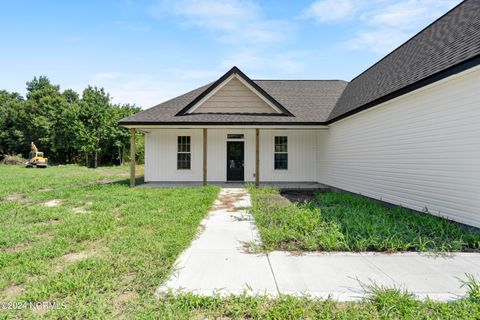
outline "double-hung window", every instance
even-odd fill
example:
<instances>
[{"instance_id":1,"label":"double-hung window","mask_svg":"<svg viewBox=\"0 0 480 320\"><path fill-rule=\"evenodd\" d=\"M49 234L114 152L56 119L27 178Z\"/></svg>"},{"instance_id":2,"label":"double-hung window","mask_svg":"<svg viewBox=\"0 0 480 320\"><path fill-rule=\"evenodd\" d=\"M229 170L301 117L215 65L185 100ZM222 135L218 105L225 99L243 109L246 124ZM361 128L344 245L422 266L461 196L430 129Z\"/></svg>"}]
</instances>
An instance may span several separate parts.
<instances>
[{"instance_id":1,"label":"double-hung window","mask_svg":"<svg viewBox=\"0 0 480 320\"><path fill-rule=\"evenodd\" d=\"M177 145L177 169L180 170L187 170L191 169L191 137L189 136L178 136Z\"/></svg>"},{"instance_id":2,"label":"double-hung window","mask_svg":"<svg viewBox=\"0 0 480 320\"><path fill-rule=\"evenodd\" d=\"M274 147L274 169L277 170L287 170L288 168L288 140L287 136L275 136Z\"/></svg>"}]
</instances>

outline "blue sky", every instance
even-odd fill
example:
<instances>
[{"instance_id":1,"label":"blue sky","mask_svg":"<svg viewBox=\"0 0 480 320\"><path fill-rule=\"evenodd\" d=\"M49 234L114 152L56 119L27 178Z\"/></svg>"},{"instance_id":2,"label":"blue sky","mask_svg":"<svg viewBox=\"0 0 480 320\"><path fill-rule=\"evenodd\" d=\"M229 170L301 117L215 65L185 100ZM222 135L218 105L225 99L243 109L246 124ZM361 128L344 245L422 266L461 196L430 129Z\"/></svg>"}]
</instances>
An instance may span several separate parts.
<instances>
[{"instance_id":1,"label":"blue sky","mask_svg":"<svg viewBox=\"0 0 480 320\"><path fill-rule=\"evenodd\" d=\"M2 1L0 12L0 35L3 43L0 52L0 88L25 94L25 82L39 75L46 75L63 89L70 88L80 91L89 84L104 87L112 96L114 102L133 103L146 108L207 83L213 81L235 65L253 79L351 79L454 6L460 0L301 0L297 1L269 0L260 1L248 0L173 0L35 1Z\"/></svg>"}]
</instances>

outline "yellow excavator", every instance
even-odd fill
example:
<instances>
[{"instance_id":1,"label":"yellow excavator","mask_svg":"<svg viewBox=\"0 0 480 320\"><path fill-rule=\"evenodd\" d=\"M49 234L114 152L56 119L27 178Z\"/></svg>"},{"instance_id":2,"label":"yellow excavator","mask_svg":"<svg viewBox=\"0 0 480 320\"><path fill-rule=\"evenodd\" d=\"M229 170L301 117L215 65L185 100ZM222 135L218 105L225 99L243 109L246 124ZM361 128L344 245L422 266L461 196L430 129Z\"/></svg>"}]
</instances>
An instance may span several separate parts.
<instances>
[{"instance_id":1,"label":"yellow excavator","mask_svg":"<svg viewBox=\"0 0 480 320\"><path fill-rule=\"evenodd\" d=\"M44 157L44 153L43 152L39 152L37 147L36 146L32 141L31 143L31 150L29 154L29 158L27 162L25 163L25 167L29 168L33 167L40 168L46 168L48 165L48 159Z\"/></svg>"}]
</instances>

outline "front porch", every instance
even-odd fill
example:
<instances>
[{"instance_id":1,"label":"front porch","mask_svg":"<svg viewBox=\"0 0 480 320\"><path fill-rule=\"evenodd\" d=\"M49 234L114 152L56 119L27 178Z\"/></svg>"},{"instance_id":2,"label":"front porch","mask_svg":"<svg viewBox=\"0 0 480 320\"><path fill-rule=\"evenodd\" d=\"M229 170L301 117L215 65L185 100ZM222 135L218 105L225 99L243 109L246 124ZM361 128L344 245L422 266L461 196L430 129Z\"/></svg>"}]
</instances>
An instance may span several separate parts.
<instances>
[{"instance_id":1,"label":"front porch","mask_svg":"<svg viewBox=\"0 0 480 320\"><path fill-rule=\"evenodd\" d=\"M135 186L135 141L134 137L137 129L145 134L145 183L141 187L163 187L196 186L210 184L226 187L243 186L251 184L277 187L284 190L309 190L324 191L329 189L318 182L318 154L319 146L326 128L305 126L289 127L216 126L196 127L179 126L175 127L147 127L131 128L131 186Z\"/></svg>"}]
</instances>

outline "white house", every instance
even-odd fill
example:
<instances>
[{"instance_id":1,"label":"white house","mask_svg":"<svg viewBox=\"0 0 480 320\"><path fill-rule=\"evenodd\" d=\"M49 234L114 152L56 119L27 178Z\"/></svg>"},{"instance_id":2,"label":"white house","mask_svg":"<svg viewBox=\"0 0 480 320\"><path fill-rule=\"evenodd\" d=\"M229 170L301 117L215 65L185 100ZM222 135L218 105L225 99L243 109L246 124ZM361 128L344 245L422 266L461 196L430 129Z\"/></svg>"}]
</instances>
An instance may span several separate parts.
<instances>
[{"instance_id":1,"label":"white house","mask_svg":"<svg viewBox=\"0 0 480 320\"><path fill-rule=\"evenodd\" d=\"M231 181L262 182L316 182L475 226L480 227L480 0L464 1L350 82L336 80L252 80L235 67L216 81L129 117L121 120L120 125L145 132L145 181L226 182Z\"/></svg>"}]
</instances>

